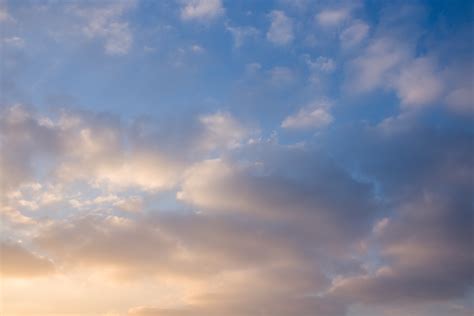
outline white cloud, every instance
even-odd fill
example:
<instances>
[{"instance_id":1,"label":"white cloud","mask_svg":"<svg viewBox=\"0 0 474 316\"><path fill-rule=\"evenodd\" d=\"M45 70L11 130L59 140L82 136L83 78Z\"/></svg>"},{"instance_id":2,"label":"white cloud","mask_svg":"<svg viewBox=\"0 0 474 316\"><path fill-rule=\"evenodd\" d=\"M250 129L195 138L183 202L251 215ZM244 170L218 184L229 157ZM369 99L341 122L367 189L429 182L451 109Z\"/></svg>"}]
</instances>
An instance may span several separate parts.
<instances>
[{"instance_id":1,"label":"white cloud","mask_svg":"<svg viewBox=\"0 0 474 316\"><path fill-rule=\"evenodd\" d=\"M227 112L218 112L213 114L201 116L199 120L204 129L199 141L199 146L203 149L207 150L222 149L232 149L240 146L241 142L250 135L251 131L242 125Z\"/></svg>"},{"instance_id":2,"label":"white cloud","mask_svg":"<svg viewBox=\"0 0 474 316\"><path fill-rule=\"evenodd\" d=\"M400 73L396 79L394 84L397 94L404 106L419 106L435 102L439 99L443 92L444 86L440 73L437 70L433 61L427 58L417 58L402 68Z\"/></svg>"},{"instance_id":3,"label":"white cloud","mask_svg":"<svg viewBox=\"0 0 474 316\"><path fill-rule=\"evenodd\" d=\"M316 102L310 105L306 106L302 108L295 114L291 115L284 119L281 125L282 128L291 129L301 130L321 128L326 126L330 124L333 120L332 116L329 112L330 104L324 100L320 102Z\"/></svg>"},{"instance_id":4,"label":"white cloud","mask_svg":"<svg viewBox=\"0 0 474 316\"><path fill-rule=\"evenodd\" d=\"M271 24L269 29L266 35L267 39L274 44L279 45L285 45L289 43L293 40L294 36L293 31L293 22L291 18L287 17L283 11L275 10L270 13Z\"/></svg>"},{"instance_id":5,"label":"white cloud","mask_svg":"<svg viewBox=\"0 0 474 316\"><path fill-rule=\"evenodd\" d=\"M25 42L23 38L15 36L12 37L4 38L3 41L6 46L8 46L18 48L22 48L25 46Z\"/></svg>"},{"instance_id":6,"label":"white cloud","mask_svg":"<svg viewBox=\"0 0 474 316\"><path fill-rule=\"evenodd\" d=\"M304 55L304 58L307 64L312 71L315 71L327 73L332 73L336 68L336 64L332 58L327 57L323 56L319 56L315 61L312 60L309 55Z\"/></svg>"},{"instance_id":7,"label":"white cloud","mask_svg":"<svg viewBox=\"0 0 474 316\"><path fill-rule=\"evenodd\" d=\"M362 40L366 38L369 30L369 26L363 21L357 20L340 34L340 40L343 47L348 48L355 46L361 42Z\"/></svg>"},{"instance_id":8,"label":"white cloud","mask_svg":"<svg viewBox=\"0 0 474 316\"><path fill-rule=\"evenodd\" d=\"M192 52L199 54L200 53L202 53L206 50L203 47L197 44L193 44L195 45L192 45L190 49L191 49Z\"/></svg>"},{"instance_id":9,"label":"white cloud","mask_svg":"<svg viewBox=\"0 0 474 316\"><path fill-rule=\"evenodd\" d=\"M330 9L324 10L318 13L315 18L316 20L321 26L328 27L338 26L340 24L345 20L348 18L350 13L348 9L342 8L344 9Z\"/></svg>"},{"instance_id":10,"label":"white cloud","mask_svg":"<svg viewBox=\"0 0 474 316\"><path fill-rule=\"evenodd\" d=\"M472 87L462 87L454 90L448 94L446 98L446 102L450 108L457 112L462 113L473 113L474 109L474 93Z\"/></svg>"},{"instance_id":11,"label":"white cloud","mask_svg":"<svg viewBox=\"0 0 474 316\"><path fill-rule=\"evenodd\" d=\"M230 32L232 35L234 43L234 46L238 48L238 47L243 46L242 45L247 38L253 38L258 36L259 35L259 31L255 28L246 26L247 27L235 27L228 25L226 25L226 30Z\"/></svg>"},{"instance_id":12,"label":"white cloud","mask_svg":"<svg viewBox=\"0 0 474 316\"><path fill-rule=\"evenodd\" d=\"M208 20L212 20L220 16L224 13L224 9L221 0L187 0L181 10L181 20L200 20L204 21Z\"/></svg>"},{"instance_id":13,"label":"white cloud","mask_svg":"<svg viewBox=\"0 0 474 316\"><path fill-rule=\"evenodd\" d=\"M374 40L365 50L363 54L352 61L350 65L353 71L350 77L350 88L357 92L367 92L379 87L384 87L390 80L390 75L397 72L401 64L407 61L410 57L409 51L403 44L393 39L382 37Z\"/></svg>"},{"instance_id":14,"label":"white cloud","mask_svg":"<svg viewBox=\"0 0 474 316\"><path fill-rule=\"evenodd\" d=\"M112 3L106 6L89 8L87 7L76 7L72 10L78 15L85 19L86 24L83 28L84 34L89 38L93 39L97 38L103 40L105 52L110 55L125 55L130 49L133 42L133 35L129 27L129 23L123 20L122 16L129 10L135 6L135 1L129 0L131 1L121 1Z\"/></svg>"}]
</instances>

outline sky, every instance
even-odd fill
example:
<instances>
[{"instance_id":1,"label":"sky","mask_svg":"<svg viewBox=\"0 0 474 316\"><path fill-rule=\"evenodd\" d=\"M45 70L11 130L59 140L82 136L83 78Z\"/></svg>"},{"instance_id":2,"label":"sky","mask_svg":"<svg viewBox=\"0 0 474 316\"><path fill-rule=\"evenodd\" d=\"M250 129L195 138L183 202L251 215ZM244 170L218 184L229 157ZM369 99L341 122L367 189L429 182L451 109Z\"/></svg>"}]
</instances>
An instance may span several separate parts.
<instances>
[{"instance_id":1,"label":"sky","mask_svg":"<svg viewBox=\"0 0 474 316\"><path fill-rule=\"evenodd\" d=\"M176 0L80 0L0 0L0 313L6 316L441 316L466 316L474 314L474 188L473 1L446 1Z\"/></svg>"}]
</instances>

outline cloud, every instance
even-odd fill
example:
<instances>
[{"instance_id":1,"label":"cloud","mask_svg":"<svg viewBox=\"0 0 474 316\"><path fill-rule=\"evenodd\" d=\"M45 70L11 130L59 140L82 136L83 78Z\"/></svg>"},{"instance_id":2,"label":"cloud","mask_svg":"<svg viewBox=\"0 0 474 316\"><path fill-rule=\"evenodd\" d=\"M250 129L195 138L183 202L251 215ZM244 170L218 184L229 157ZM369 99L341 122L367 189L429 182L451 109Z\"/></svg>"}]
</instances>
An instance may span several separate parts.
<instances>
[{"instance_id":1,"label":"cloud","mask_svg":"<svg viewBox=\"0 0 474 316\"><path fill-rule=\"evenodd\" d=\"M238 48L242 46L246 39L250 38L254 38L258 36L260 34L259 30L253 27L247 26L243 27L231 26L227 24L226 25L226 30L230 32L233 38L235 47Z\"/></svg>"},{"instance_id":2,"label":"cloud","mask_svg":"<svg viewBox=\"0 0 474 316\"><path fill-rule=\"evenodd\" d=\"M465 217L472 218L469 214L469 202L463 198L456 200L445 197L439 198L429 192L421 201L414 201L412 205L403 205L398 218L388 224L384 231L380 233L381 255L387 266L379 268L374 274L349 278L337 281L333 291L337 294L358 302L393 304L419 303L425 301L441 301L462 297L468 290L474 279L474 274L471 268L474 263L473 257L469 255L471 244L468 237L471 231L470 224L463 224L458 221Z\"/></svg>"},{"instance_id":3,"label":"cloud","mask_svg":"<svg viewBox=\"0 0 474 316\"><path fill-rule=\"evenodd\" d=\"M332 123L333 119L332 115L330 114L328 110L330 107L329 103L325 102L316 102L302 108L296 113L285 118L281 124L281 128L301 130L314 129L325 127L331 123Z\"/></svg>"},{"instance_id":4,"label":"cloud","mask_svg":"<svg viewBox=\"0 0 474 316\"><path fill-rule=\"evenodd\" d=\"M367 92L379 87L386 85L390 80L390 73L398 70L398 67L409 58L409 53L403 44L391 38L377 38L371 42L362 55L354 59L350 66L353 72L350 77L351 88L358 92Z\"/></svg>"},{"instance_id":5,"label":"cloud","mask_svg":"<svg viewBox=\"0 0 474 316\"><path fill-rule=\"evenodd\" d=\"M28 278L48 275L54 272L54 265L50 260L30 252L18 243L6 241L2 241L0 252L1 255L0 260L1 273L3 278Z\"/></svg>"},{"instance_id":6,"label":"cloud","mask_svg":"<svg viewBox=\"0 0 474 316\"><path fill-rule=\"evenodd\" d=\"M314 71L326 73L331 73L336 69L336 65L335 61L331 58L322 56L320 56L314 61L311 59L309 55L305 55L303 56L307 64L311 71Z\"/></svg>"},{"instance_id":7,"label":"cloud","mask_svg":"<svg viewBox=\"0 0 474 316\"><path fill-rule=\"evenodd\" d=\"M322 26L327 27L332 27L340 25L340 24L350 16L350 12L349 10L345 8L340 8L342 9L329 9L323 10L316 15L315 18L318 23Z\"/></svg>"},{"instance_id":8,"label":"cloud","mask_svg":"<svg viewBox=\"0 0 474 316\"><path fill-rule=\"evenodd\" d=\"M185 1L180 14L182 20L192 20L209 21L214 19L224 14L225 11L222 4L222 0L189 0Z\"/></svg>"},{"instance_id":9,"label":"cloud","mask_svg":"<svg viewBox=\"0 0 474 316\"><path fill-rule=\"evenodd\" d=\"M12 21L14 21L14 20L9 13L8 10L7 6L5 1L1 1L3 2L0 2L0 23Z\"/></svg>"},{"instance_id":10,"label":"cloud","mask_svg":"<svg viewBox=\"0 0 474 316\"><path fill-rule=\"evenodd\" d=\"M367 132L374 138L370 141L359 135L367 147L363 159L356 158L358 150L352 148L353 160L361 163L361 173L372 175L380 184L380 195L393 201L389 217L385 216L374 223L373 236L367 239L368 249L377 249L375 266L368 267L365 273L335 280L331 293L342 299L365 304L382 306L431 304L466 298L474 279L474 275L471 268L474 262L469 250L472 246L471 178L474 173L468 153L470 133L444 131L441 136L438 130L424 128L414 125L390 134L379 134L378 129ZM368 154L368 148L378 148ZM396 174L387 170L400 170Z\"/></svg>"},{"instance_id":11,"label":"cloud","mask_svg":"<svg viewBox=\"0 0 474 316\"><path fill-rule=\"evenodd\" d=\"M14 37L8 37L3 39L4 44L7 46L17 48L22 48L25 46L25 42L23 38L16 36L12 36Z\"/></svg>"},{"instance_id":12,"label":"cloud","mask_svg":"<svg viewBox=\"0 0 474 316\"><path fill-rule=\"evenodd\" d=\"M369 26L364 22L359 20L355 20L351 25L341 32L340 37L341 45L345 48L350 48L355 46L362 42L367 36L369 31Z\"/></svg>"},{"instance_id":13,"label":"cloud","mask_svg":"<svg viewBox=\"0 0 474 316\"><path fill-rule=\"evenodd\" d=\"M303 151L296 149L268 149L266 155L280 155L279 158L262 157L256 158L259 163L249 164L238 164L220 159L203 161L189 168L185 174L181 189L177 195L179 199L199 207L203 212L212 213L248 214L258 218L283 219L303 225L304 222L314 225L312 230L320 238L327 240L333 234L325 228L333 226L345 226L345 222L349 217L342 220L343 214L347 213L354 214L360 212L361 219L372 210L371 202L364 185L358 183L323 159L316 169L310 166L315 157L311 158ZM340 203L330 191L333 186L352 188L353 192L358 191L364 198L360 199L355 196L348 197L346 202L351 204ZM343 233L338 229L332 230L337 236L333 236L333 240L336 244L342 235L354 233L358 230L355 225L352 229ZM287 162L292 164L294 176L285 175L284 166ZM313 179L303 179L306 171L313 175ZM326 177L327 172L334 174L330 182ZM301 180L295 180L296 175L303 176ZM322 166L327 167L327 171L321 170ZM281 167L281 173L275 172ZM342 222L338 222L340 215Z\"/></svg>"},{"instance_id":14,"label":"cloud","mask_svg":"<svg viewBox=\"0 0 474 316\"><path fill-rule=\"evenodd\" d=\"M232 149L240 146L242 142L251 135L251 130L240 123L227 112L218 112L213 114L201 116L199 120L203 127L203 132L199 142L199 146L206 150L212 150L222 148Z\"/></svg>"},{"instance_id":15,"label":"cloud","mask_svg":"<svg viewBox=\"0 0 474 316\"><path fill-rule=\"evenodd\" d=\"M350 66L351 68L350 81L351 88L358 92L368 92L378 88L393 89L401 101L402 105L405 109L416 108L422 105L432 105L441 100L445 87L443 77L441 72L433 59L429 57L424 57L414 58L410 49L401 42L390 38L377 38L367 48L363 55L353 60Z\"/></svg>"},{"instance_id":16,"label":"cloud","mask_svg":"<svg viewBox=\"0 0 474 316\"><path fill-rule=\"evenodd\" d=\"M281 66L275 66L267 71L267 72L269 76L269 83L275 86L284 86L288 85L292 83L297 79L293 70L287 67Z\"/></svg>"},{"instance_id":17,"label":"cloud","mask_svg":"<svg viewBox=\"0 0 474 316\"><path fill-rule=\"evenodd\" d=\"M269 29L266 35L267 40L271 42L276 45L286 45L293 41L294 36L293 31L293 22L291 18L287 17L283 11L275 10L269 14L271 20L271 24Z\"/></svg>"},{"instance_id":18,"label":"cloud","mask_svg":"<svg viewBox=\"0 0 474 316\"><path fill-rule=\"evenodd\" d=\"M399 77L395 81L394 85L403 105L408 106L416 106L433 103L440 99L443 92L444 84L439 71L438 72L433 61L427 58L419 58L414 60L408 65L406 67L402 68Z\"/></svg>"},{"instance_id":19,"label":"cloud","mask_svg":"<svg viewBox=\"0 0 474 316\"><path fill-rule=\"evenodd\" d=\"M446 97L446 101L449 106L455 110L462 113L473 113L473 105L474 95L472 89L465 87L467 88L460 88L450 92Z\"/></svg>"},{"instance_id":20,"label":"cloud","mask_svg":"<svg viewBox=\"0 0 474 316\"><path fill-rule=\"evenodd\" d=\"M465 135L440 138L412 127L393 133L379 133L379 127L365 128L345 139L356 137L360 140L351 147L344 142L335 142L351 152L351 157L361 169L361 173L375 178L383 199L391 200L391 212L376 212L384 204L374 201L375 186L341 167L342 161L327 157L334 152L326 143L319 150L308 146L288 146L260 139L249 140L252 131L227 112L217 112L192 118L179 126L180 136L166 126L160 127L137 120L129 126L109 114L62 110L54 117L45 117L25 107L15 106L4 111L1 124L11 132L2 134L2 142L12 148L30 147L31 151L12 151L25 166L32 164L26 175L10 183L16 199L34 202L42 199L28 199L29 194L56 193L47 185L52 181L32 182L36 177L34 164L38 153L52 155L61 166L78 164L78 171L71 174L75 180L80 179L80 171L99 185L93 190L109 188L111 183L131 190L107 190L93 196L76 197L78 204L95 206L75 210L61 209L64 214L49 220L34 217L34 228L26 238L39 253L47 255L66 275L73 271L93 274L99 271L101 280L139 284L145 278L159 284L171 282L178 288L189 289L175 305L141 301L141 307L130 308L129 315L243 315L257 315L263 311L275 315L311 315L316 310L332 315L344 315L351 305L361 303L390 307L393 301L409 305L453 300L463 296L472 282L472 259L467 255L469 247L469 180L472 174ZM195 157L191 160L184 159L173 178L173 186L177 191L176 211L144 210L145 192L162 189L152 185L163 172L153 171L162 163L157 157L172 155ZM137 158L139 152L151 155L148 163ZM105 182L101 170L110 170L111 178ZM183 140L178 149L172 146L181 136ZM129 166L132 171L124 172L121 166ZM377 260L367 257L367 248ZM324 103L318 103L317 108L330 107ZM35 259L46 260L38 254L32 254ZM144 166L141 180L138 166ZM46 173L54 179L58 173ZM361 151L357 146L369 146ZM395 173L386 170L403 170Z\"/></svg>"},{"instance_id":21,"label":"cloud","mask_svg":"<svg viewBox=\"0 0 474 316\"><path fill-rule=\"evenodd\" d=\"M82 29L83 33L90 39L102 39L104 42L104 49L106 54L113 55L123 55L128 53L132 46L133 40L133 35L129 27L129 23L123 20L123 15L128 11L132 9L137 3L133 0L125 0L99 7L76 6L72 8L73 12L84 19L86 24Z\"/></svg>"}]
</instances>

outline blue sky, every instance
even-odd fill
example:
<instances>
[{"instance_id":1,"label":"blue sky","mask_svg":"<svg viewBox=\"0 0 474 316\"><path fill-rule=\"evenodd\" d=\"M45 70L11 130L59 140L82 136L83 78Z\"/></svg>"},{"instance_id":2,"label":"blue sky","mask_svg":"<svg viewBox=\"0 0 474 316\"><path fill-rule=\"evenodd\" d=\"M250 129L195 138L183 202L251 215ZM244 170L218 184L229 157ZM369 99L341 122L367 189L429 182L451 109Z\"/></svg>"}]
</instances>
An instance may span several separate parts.
<instances>
[{"instance_id":1,"label":"blue sky","mask_svg":"<svg viewBox=\"0 0 474 316\"><path fill-rule=\"evenodd\" d=\"M472 255L473 117L473 6L471 1L313 1L309 0L231 1L220 0L28 1L0 1L0 113L2 225L2 287L0 309L6 315L220 315L239 316L468 315L472 313L473 259ZM47 287L55 296L37 293ZM102 301L90 293L105 293Z\"/></svg>"}]
</instances>

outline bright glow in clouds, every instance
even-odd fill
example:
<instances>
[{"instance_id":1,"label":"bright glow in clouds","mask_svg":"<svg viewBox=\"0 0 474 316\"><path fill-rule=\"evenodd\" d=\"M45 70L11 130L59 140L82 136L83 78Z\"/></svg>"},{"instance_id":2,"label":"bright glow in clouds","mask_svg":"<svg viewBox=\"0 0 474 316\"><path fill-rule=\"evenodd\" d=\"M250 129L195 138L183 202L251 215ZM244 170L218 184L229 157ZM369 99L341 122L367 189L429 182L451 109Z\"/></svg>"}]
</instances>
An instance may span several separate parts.
<instances>
[{"instance_id":1,"label":"bright glow in clouds","mask_svg":"<svg viewBox=\"0 0 474 316\"><path fill-rule=\"evenodd\" d=\"M111 2L0 1L1 46L0 107L0 315L10 316L82 315L87 316L380 316L464 316L473 314L473 186L472 3L404 3L362 2L332 4L309 1L279 1L242 2L213 0L167 1L124 0Z\"/></svg>"}]
</instances>

